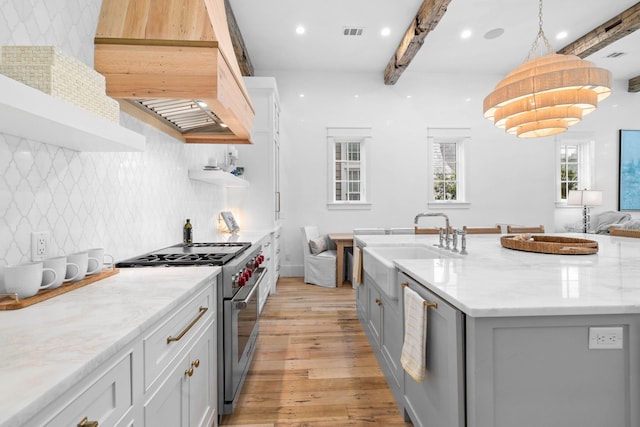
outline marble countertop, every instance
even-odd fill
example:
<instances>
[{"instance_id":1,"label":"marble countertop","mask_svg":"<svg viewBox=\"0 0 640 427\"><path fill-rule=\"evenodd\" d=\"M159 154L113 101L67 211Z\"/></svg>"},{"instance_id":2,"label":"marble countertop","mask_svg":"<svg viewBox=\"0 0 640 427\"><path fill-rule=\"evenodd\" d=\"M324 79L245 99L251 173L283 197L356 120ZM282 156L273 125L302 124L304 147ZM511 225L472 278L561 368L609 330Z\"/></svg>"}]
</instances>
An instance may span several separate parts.
<instances>
[{"instance_id":1,"label":"marble countertop","mask_svg":"<svg viewBox=\"0 0 640 427\"><path fill-rule=\"evenodd\" d=\"M396 266L466 314L475 317L612 314L640 313L640 239L602 235L564 233L558 235L596 240L599 245L599 253L591 255L564 255L542 254L512 250L501 246L499 235L467 235L468 255L437 259L394 259ZM431 235L362 235L357 237L358 246L426 244L430 246L438 241L438 237Z\"/></svg>"},{"instance_id":2,"label":"marble countertop","mask_svg":"<svg viewBox=\"0 0 640 427\"><path fill-rule=\"evenodd\" d=\"M127 345L137 336L187 299L204 283L213 279L220 271L220 267L182 267L178 268L146 268L120 269L118 274L20 310L0 311L0 427L21 425L41 410L54 399Z\"/></svg>"}]
</instances>

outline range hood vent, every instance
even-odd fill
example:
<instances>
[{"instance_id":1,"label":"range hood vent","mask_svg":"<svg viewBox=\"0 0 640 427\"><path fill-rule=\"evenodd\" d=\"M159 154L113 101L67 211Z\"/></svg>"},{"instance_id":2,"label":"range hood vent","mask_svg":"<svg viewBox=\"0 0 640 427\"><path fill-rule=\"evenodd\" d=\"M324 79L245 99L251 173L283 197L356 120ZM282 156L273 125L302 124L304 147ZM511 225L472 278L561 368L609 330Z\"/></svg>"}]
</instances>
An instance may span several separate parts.
<instances>
[{"instance_id":1,"label":"range hood vent","mask_svg":"<svg viewBox=\"0 0 640 427\"><path fill-rule=\"evenodd\" d=\"M205 103L201 101L162 99L139 99L133 101L137 106L144 110L157 115L169 125L182 134L191 133L202 133L222 135L233 135L229 129L208 107Z\"/></svg>"},{"instance_id":2,"label":"range hood vent","mask_svg":"<svg viewBox=\"0 0 640 427\"><path fill-rule=\"evenodd\" d=\"M94 67L105 77L107 95L120 100L121 107L130 106L124 110L172 134L190 143L209 143L242 144L251 143L250 135L255 113L242 78L229 33L224 0L103 0L95 40Z\"/></svg>"}]
</instances>

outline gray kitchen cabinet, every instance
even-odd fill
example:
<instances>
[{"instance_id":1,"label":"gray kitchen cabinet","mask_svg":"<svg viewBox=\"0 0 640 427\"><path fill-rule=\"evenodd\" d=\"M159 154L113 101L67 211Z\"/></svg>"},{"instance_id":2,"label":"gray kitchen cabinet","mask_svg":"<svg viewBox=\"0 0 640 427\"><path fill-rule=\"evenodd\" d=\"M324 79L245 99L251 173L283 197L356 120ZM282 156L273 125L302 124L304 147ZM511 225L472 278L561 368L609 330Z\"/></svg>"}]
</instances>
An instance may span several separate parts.
<instances>
[{"instance_id":1,"label":"gray kitchen cabinet","mask_svg":"<svg viewBox=\"0 0 640 427\"><path fill-rule=\"evenodd\" d=\"M365 326L368 321L368 304L369 294L368 296L370 285L367 287L365 283L360 283L356 288L356 308L358 317L363 327Z\"/></svg>"},{"instance_id":2,"label":"gray kitchen cabinet","mask_svg":"<svg viewBox=\"0 0 640 427\"><path fill-rule=\"evenodd\" d=\"M402 345L402 323L398 300L390 298L379 289L372 277L364 272L364 283L358 287L357 308L360 318L368 338L382 369L388 384L400 409L403 407L402 385L403 381L403 370L400 363L400 357Z\"/></svg>"},{"instance_id":3,"label":"gray kitchen cabinet","mask_svg":"<svg viewBox=\"0 0 640 427\"><path fill-rule=\"evenodd\" d=\"M477 318L466 316L467 426L472 427L512 427L565 426L598 427L605 426L630 427L639 425L640 409L637 405L640 380L640 370L638 363L640 352L640 343L637 339L640 329L640 316L625 314L613 315L591 315ZM620 348L589 349L590 328L618 328L621 332Z\"/></svg>"},{"instance_id":4,"label":"gray kitchen cabinet","mask_svg":"<svg viewBox=\"0 0 640 427\"><path fill-rule=\"evenodd\" d=\"M438 307L428 307L427 316L426 371L424 381L418 382L405 372L404 377L404 387L405 411L415 426L461 427L465 426L464 328L463 314L452 306L428 290L406 274L398 272L397 284L406 284L428 302L436 302Z\"/></svg>"},{"instance_id":5,"label":"gray kitchen cabinet","mask_svg":"<svg viewBox=\"0 0 640 427\"><path fill-rule=\"evenodd\" d=\"M368 311L369 315L367 321L367 327L372 341L371 344L377 351L381 344L382 328L383 312L384 308L382 304L381 293L372 285L373 280L365 274L365 286L369 285L369 294L367 303L368 305Z\"/></svg>"}]
</instances>

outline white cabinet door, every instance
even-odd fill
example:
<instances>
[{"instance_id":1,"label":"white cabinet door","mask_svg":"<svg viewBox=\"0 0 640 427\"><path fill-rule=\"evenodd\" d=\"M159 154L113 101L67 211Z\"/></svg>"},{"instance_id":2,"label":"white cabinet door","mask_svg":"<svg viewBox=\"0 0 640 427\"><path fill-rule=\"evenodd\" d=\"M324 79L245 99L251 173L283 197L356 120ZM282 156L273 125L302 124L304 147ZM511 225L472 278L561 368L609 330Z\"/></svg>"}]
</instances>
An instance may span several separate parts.
<instances>
[{"instance_id":1,"label":"white cabinet door","mask_svg":"<svg viewBox=\"0 0 640 427\"><path fill-rule=\"evenodd\" d=\"M216 407L217 403L217 385L216 380L217 360L214 356L216 343L215 328L215 323L211 322L204 330L200 332L194 344L180 360L176 366L144 406L145 427L169 426L174 427L207 427L214 424L214 420L217 415Z\"/></svg>"},{"instance_id":2,"label":"white cabinet door","mask_svg":"<svg viewBox=\"0 0 640 427\"><path fill-rule=\"evenodd\" d=\"M194 347L189 356L190 364L194 369L193 375L189 377L188 386L189 414L189 427L207 427L211 425L211 419L217 415L216 407L217 403L217 366L215 354L216 350L215 323L212 323L205 331Z\"/></svg>"},{"instance_id":3,"label":"white cabinet door","mask_svg":"<svg viewBox=\"0 0 640 427\"><path fill-rule=\"evenodd\" d=\"M185 355L180 361L174 370L171 372L145 405L144 410L144 426L149 427L161 426L184 427L188 427L188 396L187 392L188 382L188 378L185 372L189 367L188 355Z\"/></svg>"}]
</instances>

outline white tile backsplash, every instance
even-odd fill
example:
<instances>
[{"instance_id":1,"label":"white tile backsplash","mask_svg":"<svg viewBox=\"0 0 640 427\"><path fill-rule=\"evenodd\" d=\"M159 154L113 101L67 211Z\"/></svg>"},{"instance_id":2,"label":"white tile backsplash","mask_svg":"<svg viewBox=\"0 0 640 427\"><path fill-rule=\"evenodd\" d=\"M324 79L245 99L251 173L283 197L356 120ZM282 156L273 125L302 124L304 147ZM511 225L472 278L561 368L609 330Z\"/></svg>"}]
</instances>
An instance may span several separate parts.
<instances>
[{"instance_id":1,"label":"white tile backsplash","mask_svg":"<svg viewBox=\"0 0 640 427\"><path fill-rule=\"evenodd\" d=\"M78 152L10 135L0 133L0 265L23 262L30 259L30 231L49 231L51 235L50 255L69 253L91 247L103 247L118 260L181 241L184 219L192 218L195 241L204 241L215 232L217 214L226 208L226 189L188 178L188 168L200 168L209 157L223 158L226 146L201 144L191 145L185 144L123 113L119 117L122 125L147 136L146 150L141 153L92 153ZM93 42L101 0L0 0L0 45L52 45L89 65L93 66Z\"/></svg>"}]
</instances>

